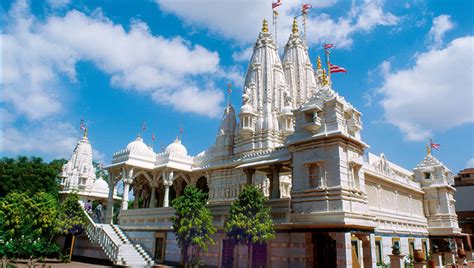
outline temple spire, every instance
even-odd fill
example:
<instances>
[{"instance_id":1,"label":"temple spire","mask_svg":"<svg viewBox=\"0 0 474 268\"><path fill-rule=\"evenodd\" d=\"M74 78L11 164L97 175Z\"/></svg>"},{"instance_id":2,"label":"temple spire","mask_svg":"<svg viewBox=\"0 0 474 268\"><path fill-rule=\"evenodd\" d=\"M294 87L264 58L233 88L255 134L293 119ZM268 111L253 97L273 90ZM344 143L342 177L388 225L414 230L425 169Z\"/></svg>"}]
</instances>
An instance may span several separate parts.
<instances>
[{"instance_id":1,"label":"temple spire","mask_svg":"<svg viewBox=\"0 0 474 268\"><path fill-rule=\"evenodd\" d=\"M326 72L323 68L322 75L322 80L323 86L325 86L329 85L329 81L327 75L326 76Z\"/></svg>"},{"instance_id":2,"label":"temple spire","mask_svg":"<svg viewBox=\"0 0 474 268\"><path fill-rule=\"evenodd\" d=\"M292 32L293 34L297 34L298 33L298 29L297 18L295 17L293 21L292 28Z\"/></svg>"},{"instance_id":3,"label":"temple spire","mask_svg":"<svg viewBox=\"0 0 474 268\"><path fill-rule=\"evenodd\" d=\"M263 33L267 33L269 31L268 27L268 23L266 19L264 19L262 25L262 31Z\"/></svg>"},{"instance_id":4,"label":"temple spire","mask_svg":"<svg viewBox=\"0 0 474 268\"><path fill-rule=\"evenodd\" d=\"M318 54L317 61L317 70L322 70L322 64L320 56Z\"/></svg>"}]
</instances>

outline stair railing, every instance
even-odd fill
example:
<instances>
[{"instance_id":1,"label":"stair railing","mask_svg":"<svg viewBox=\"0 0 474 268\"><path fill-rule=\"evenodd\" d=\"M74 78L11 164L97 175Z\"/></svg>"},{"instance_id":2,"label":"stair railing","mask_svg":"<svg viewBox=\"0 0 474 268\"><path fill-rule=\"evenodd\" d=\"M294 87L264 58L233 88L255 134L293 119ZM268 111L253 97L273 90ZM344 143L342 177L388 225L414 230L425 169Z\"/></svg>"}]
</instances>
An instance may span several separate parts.
<instances>
[{"instance_id":1,"label":"stair railing","mask_svg":"<svg viewBox=\"0 0 474 268\"><path fill-rule=\"evenodd\" d=\"M118 259L119 245L117 245L109 235L102 227L95 223L86 211L82 208L84 214L86 219L84 226L85 231L87 236L91 242L95 243L99 243L102 248L108 257L115 263L116 263Z\"/></svg>"}]
</instances>

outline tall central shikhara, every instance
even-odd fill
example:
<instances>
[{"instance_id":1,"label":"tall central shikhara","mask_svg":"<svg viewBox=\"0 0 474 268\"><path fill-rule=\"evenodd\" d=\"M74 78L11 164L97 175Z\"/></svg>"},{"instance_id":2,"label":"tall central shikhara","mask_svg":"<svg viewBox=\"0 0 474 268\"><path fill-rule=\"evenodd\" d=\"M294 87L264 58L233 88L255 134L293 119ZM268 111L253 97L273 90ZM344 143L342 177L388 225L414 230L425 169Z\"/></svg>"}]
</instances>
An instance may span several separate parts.
<instances>
[{"instance_id":1,"label":"tall central shikhara","mask_svg":"<svg viewBox=\"0 0 474 268\"><path fill-rule=\"evenodd\" d=\"M292 132L293 122L291 111L307 101L321 86L316 81L316 76L309 58L307 47L299 35L297 22L295 17L292 28L292 32L285 47L284 54L281 60L275 43L269 30L267 20L263 21L262 29L255 44L252 56L246 74L242 106L239 113L240 123L236 134L235 153L265 149L275 148L283 145L286 136Z\"/></svg>"}]
</instances>

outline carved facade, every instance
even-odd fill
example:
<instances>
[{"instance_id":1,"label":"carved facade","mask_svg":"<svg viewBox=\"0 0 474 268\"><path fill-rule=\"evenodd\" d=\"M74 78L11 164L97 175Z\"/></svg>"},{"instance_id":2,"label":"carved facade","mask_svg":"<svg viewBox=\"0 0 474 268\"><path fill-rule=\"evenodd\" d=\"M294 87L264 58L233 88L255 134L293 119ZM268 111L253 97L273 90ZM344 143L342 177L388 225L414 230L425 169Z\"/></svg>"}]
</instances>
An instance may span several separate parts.
<instances>
[{"instance_id":1,"label":"carved facade","mask_svg":"<svg viewBox=\"0 0 474 268\"><path fill-rule=\"evenodd\" d=\"M179 263L181 258L170 227L170 218L173 214L170 201L181 194L186 185L194 185L209 193L209 204L217 227L221 228L230 204L246 184L256 184L268 198L277 231L276 239L258 250L265 251L267 267L294 267L298 266L319 267L373 267L386 260L392 245L398 243L403 254L413 254L413 249L421 249L428 254L431 236L449 241L460 234L455 213L450 171L430 154L411 172L388 161L384 155L365 154L368 146L362 139L360 133L362 129L361 113L334 90L326 77L319 59L315 71L310 61L307 48L298 33L296 21L281 60L265 22L256 42L249 64L243 89L242 104L237 115L232 105L225 107L215 144L196 156L190 156L179 138L168 146L164 152L156 153L139 137L124 149L114 154L112 162L107 168L110 174L110 190L120 181L124 183L123 205L119 217L121 226L133 240L141 244L153 256L157 256L157 248L165 247L165 263ZM214 239L218 242L202 255L206 264L219 267L225 258L225 237L219 232ZM245 266L246 251L238 248L234 253L235 266ZM132 209L126 209L130 190L135 197ZM166 237L164 244L157 245L157 237Z\"/></svg>"}]
</instances>

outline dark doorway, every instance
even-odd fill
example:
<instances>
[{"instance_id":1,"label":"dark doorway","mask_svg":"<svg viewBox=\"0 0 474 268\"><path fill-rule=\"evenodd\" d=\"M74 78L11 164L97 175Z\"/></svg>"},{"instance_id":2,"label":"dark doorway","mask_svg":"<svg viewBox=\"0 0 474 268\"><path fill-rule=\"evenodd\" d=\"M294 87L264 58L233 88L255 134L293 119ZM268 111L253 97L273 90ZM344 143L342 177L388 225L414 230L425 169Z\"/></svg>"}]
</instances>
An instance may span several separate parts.
<instances>
[{"instance_id":1,"label":"dark doorway","mask_svg":"<svg viewBox=\"0 0 474 268\"><path fill-rule=\"evenodd\" d=\"M234 252L235 244L230 240L229 240L226 239L222 241L222 256L221 267L226 268L232 268L233 266L234 256Z\"/></svg>"},{"instance_id":2,"label":"dark doorway","mask_svg":"<svg viewBox=\"0 0 474 268\"><path fill-rule=\"evenodd\" d=\"M267 257L267 245L265 244L256 244L252 246L252 268L264 268L266 267Z\"/></svg>"},{"instance_id":3,"label":"dark doorway","mask_svg":"<svg viewBox=\"0 0 474 268\"><path fill-rule=\"evenodd\" d=\"M313 245L314 267L319 268L337 267L336 262L337 257L336 242L328 233L313 233L312 237Z\"/></svg>"},{"instance_id":4,"label":"dark doorway","mask_svg":"<svg viewBox=\"0 0 474 268\"><path fill-rule=\"evenodd\" d=\"M206 177L202 176L197 180L196 185L196 187L201 190L201 191L205 193L209 193L209 190Z\"/></svg>"}]
</instances>

